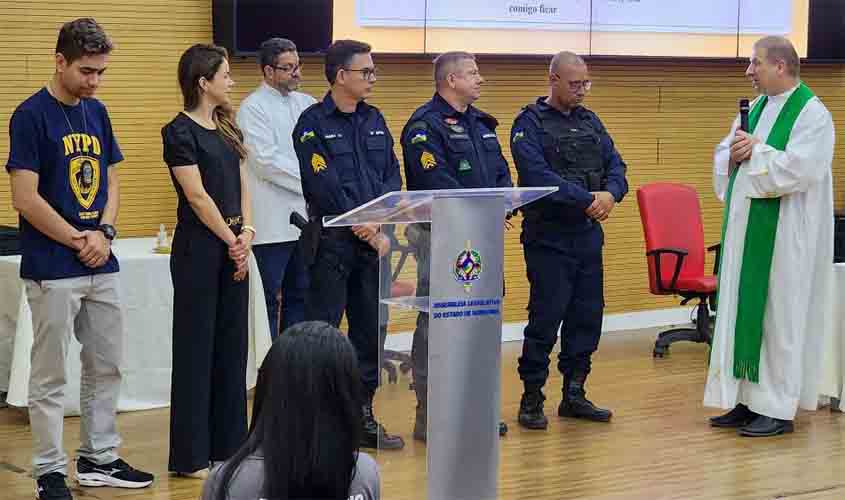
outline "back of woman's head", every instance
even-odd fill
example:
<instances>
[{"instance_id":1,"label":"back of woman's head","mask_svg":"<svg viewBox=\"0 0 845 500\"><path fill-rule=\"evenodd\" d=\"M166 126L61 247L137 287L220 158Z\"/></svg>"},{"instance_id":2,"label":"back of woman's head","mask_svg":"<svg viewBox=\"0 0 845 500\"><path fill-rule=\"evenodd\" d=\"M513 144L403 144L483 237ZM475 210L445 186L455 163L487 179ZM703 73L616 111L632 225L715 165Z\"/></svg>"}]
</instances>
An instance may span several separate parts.
<instances>
[{"instance_id":1,"label":"back of woman's head","mask_svg":"<svg viewBox=\"0 0 845 500\"><path fill-rule=\"evenodd\" d=\"M264 456L265 477L263 496L271 500L307 498L332 499L346 499L355 469L361 429L360 379L355 351L350 342L335 328L323 322L304 322L292 326L276 339L263 363L258 376L250 435L247 443L231 462L240 462L245 454L260 448ZM233 463L225 468L232 472L237 465Z\"/></svg>"}]
</instances>

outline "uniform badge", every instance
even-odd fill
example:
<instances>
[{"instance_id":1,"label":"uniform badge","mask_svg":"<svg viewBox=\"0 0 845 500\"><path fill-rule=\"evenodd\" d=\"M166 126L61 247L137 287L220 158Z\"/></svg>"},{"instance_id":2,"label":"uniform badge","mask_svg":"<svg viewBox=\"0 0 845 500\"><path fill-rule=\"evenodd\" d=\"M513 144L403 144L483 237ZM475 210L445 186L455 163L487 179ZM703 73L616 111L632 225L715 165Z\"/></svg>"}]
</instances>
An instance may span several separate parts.
<instances>
[{"instance_id":1,"label":"uniform badge","mask_svg":"<svg viewBox=\"0 0 845 500\"><path fill-rule=\"evenodd\" d=\"M420 143L428 141L427 140L427 134L421 131L418 131L411 139L411 145Z\"/></svg>"},{"instance_id":2,"label":"uniform badge","mask_svg":"<svg viewBox=\"0 0 845 500\"><path fill-rule=\"evenodd\" d=\"M525 137L524 131L520 130L514 133L512 140L513 144L521 140Z\"/></svg>"},{"instance_id":3,"label":"uniform badge","mask_svg":"<svg viewBox=\"0 0 845 500\"><path fill-rule=\"evenodd\" d=\"M320 154L314 153L311 158L311 164L313 172L317 174L327 168L327 165L325 160Z\"/></svg>"},{"instance_id":4,"label":"uniform badge","mask_svg":"<svg viewBox=\"0 0 845 500\"><path fill-rule=\"evenodd\" d=\"M300 138L300 142L303 143L315 137L315 132L312 130L308 130L304 131Z\"/></svg>"},{"instance_id":5,"label":"uniform badge","mask_svg":"<svg viewBox=\"0 0 845 500\"><path fill-rule=\"evenodd\" d=\"M458 172L464 172L469 171L473 168L472 167L469 161L465 159L462 159L459 163Z\"/></svg>"},{"instance_id":6,"label":"uniform badge","mask_svg":"<svg viewBox=\"0 0 845 500\"><path fill-rule=\"evenodd\" d=\"M482 272L482 259L480 253L475 249L471 247L471 242L467 240L465 249L459 253L456 259L454 269L454 276L457 282L463 284L466 293L470 293L474 281L478 280Z\"/></svg>"},{"instance_id":7,"label":"uniform badge","mask_svg":"<svg viewBox=\"0 0 845 500\"><path fill-rule=\"evenodd\" d=\"M420 162L424 170L428 170L432 169L437 166L437 161L433 154L425 150L420 157Z\"/></svg>"},{"instance_id":8,"label":"uniform badge","mask_svg":"<svg viewBox=\"0 0 845 500\"><path fill-rule=\"evenodd\" d=\"M456 124L455 125L451 125L450 128L453 131L458 134L461 134L465 132L465 128L461 126Z\"/></svg>"},{"instance_id":9,"label":"uniform badge","mask_svg":"<svg viewBox=\"0 0 845 500\"><path fill-rule=\"evenodd\" d=\"M99 190L100 180L100 164L98 160L94 158L86 156L79 156L71 160L69 166L69 180L71 189L80 205L86 209L91 207L96 197Z\"/></svg>"}]
</instances>

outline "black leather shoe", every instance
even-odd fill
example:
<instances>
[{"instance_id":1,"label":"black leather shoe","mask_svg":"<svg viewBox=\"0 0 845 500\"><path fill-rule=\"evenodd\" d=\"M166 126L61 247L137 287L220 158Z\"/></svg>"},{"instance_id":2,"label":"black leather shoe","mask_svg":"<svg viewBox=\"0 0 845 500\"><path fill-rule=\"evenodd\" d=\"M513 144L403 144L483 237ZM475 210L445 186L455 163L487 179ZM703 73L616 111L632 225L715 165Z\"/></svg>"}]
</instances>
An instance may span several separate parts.
<instances>
[{"instance_id":1,"label":"black leather shoe","mask_svg":"<svg viewBox=\"0 0 845 500\"><path fill-rule=\"evenodd\" d=\"M387 450L400 449L404 448L404 442L401 437L388 434L383 426L376 421L374 417L371 405L363 405L362 432L360 446L364 448L374 448Z\"/></svg>"},{"instance_id":2,"label":"black leather shoe","mask_svg":"<svg viewBox=\"0 0 845 500\"><path fill-rule=\"evenodd\" d=\"M535 430L542 430L546 429L548 425L548 421L543 412L543 401L546 399L541 390L529 391L524 392L521 399L518 417L518 423L525 428Z\"/></svg>"},{"instance_id":3,"label":"black leather shoe","mask_svg":"<svg viewBox=\"0 0 845 500\"><path fill-rule=\"evenodd\" d=\"M590 401L586 397L584 386L586 378L586 374L575 374L572 378L566 380L563 389L563 399L560 404L558 410L558 415L562 417L579 418L599 422L609 422L613 416L610 410L597 407Z\"/></svg>"},{"instance_id":4,"label":"black leather shoe","mask_svg":"<svg viewBox=\"0 0 845 500\"><path fill-rule=\"evenodd\" d=\"M711 426L721 428L739 428L748 425L758 415L743 404L739 404L727 413L720 416L712 417L709 420Z\"/></svg>"},{"instance_id":5,"label":"black leather shoe","mask_svg":"<svg viewBox=\"0 0 845 500\"><path fill-rule=\"evenodd\" d=\"M793 422L790 420L783 420L761 415L759 415L747 425L739 429L740 436L755 437L768 437L788 433L792 433L794 430Z\"/></svg>"}]
</instances>

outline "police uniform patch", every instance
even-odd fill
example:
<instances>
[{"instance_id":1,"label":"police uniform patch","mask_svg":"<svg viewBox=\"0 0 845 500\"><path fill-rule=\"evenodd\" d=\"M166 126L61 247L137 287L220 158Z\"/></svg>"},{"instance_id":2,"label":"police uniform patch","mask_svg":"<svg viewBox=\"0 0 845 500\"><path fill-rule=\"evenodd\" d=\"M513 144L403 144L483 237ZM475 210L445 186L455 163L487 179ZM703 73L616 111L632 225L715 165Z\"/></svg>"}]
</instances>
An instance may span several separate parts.
<instances>
[{"instance_id":1,"label":"police uniform patch","mask_svg":"<svg viewBox=\"0 0 845 500\"><path fill-rule=\"evenodd\" d=\"M421 131L418 131L411 139L411 145L420 143L428 141L427 140L427 134Z\"/></svg>"},{"instance_id":2,"label":"police uniform patch","mask_svg":"<svg viewBox=\"0 0 845 500\"><path fill-rule=\"evenodd\" d=\"M525 133L524 135L524 131L520 130L514 133L512 141L515 143L519 141L520 140L524 139Z\"/></svg>"},{"instance_id":3,"label":"police uniform patch","mask_svg":"<svg viewBox=\"0 0 845 500\"><path fill-rule=\"evenodd\" d=\"M314 153L311 158L311 164L313 172L316 174L326 169L327 165L325 160L320 154Z\"/></svg>"},{"instance_id":4,"label":"police uniform patch","mask_svg":"<svg viewBox=\"0 0 845 500\"><path fill-rule=\"evenodd\" d=\"M469 161L465 159L462 159L459 164L458 171L460 172L464 172L469 171L473 168L472 167Z\"/></svg>"},{"instance_id":5,"label":"police uniform patch","mask_svg":"<svg viewBox=\"0 0 845 500\"><path fill-rule=\"evenodd\" d=\"M304 131L300 138L300 142L303 143L315 137L315 132L312 130L308 130Z\"/></svg>"},{"instance_id":6,"label":"police uniform patch","mask_svg":"<svg viewBox=\"0 0 845 500\"><path fill-rule=\"evenodd\" d=\"M420 162L424 170L428 170L432 169L437 166L437 161L433 154L425 150L420 157Z\"/></svg>"},{"instance_id":7,"label":"police uniform patch","mask_svg":"<svg viewBox=\"0 0 845 500\"><path fill-rule=\"evenodd\" d=\"M79 156L71 160L69 166L69 178L71 189L80 205L86 209L90 208L95 200L99 190L100 180L100 164L97 159L87 156Z\"/></svg>"}]
</instances>

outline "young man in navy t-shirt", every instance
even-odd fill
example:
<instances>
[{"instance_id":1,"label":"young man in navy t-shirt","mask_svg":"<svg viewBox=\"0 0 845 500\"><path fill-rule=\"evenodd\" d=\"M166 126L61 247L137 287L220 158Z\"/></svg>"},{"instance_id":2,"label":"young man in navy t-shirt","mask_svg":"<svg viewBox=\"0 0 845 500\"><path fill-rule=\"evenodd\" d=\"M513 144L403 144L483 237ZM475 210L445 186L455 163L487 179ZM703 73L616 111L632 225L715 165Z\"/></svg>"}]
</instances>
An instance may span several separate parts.
<instances>
[{"instance_id":1,"label":"young man in navy t-shirt","mask_svg":"<svg viewBox=\"0 0 845 500\"><path fill-rule=\"evenodd\" d=\"M146 487L153 482L153 475L130 468L115 452L121 441L116 431L115 414L120 387L124 332L121 313L117 260L110 250L119 203L118 178L114 165L123 160L105 106L93 97L101 81L113 44L94 19L78 19L62 25L56 48L56 72L49 83L17 107L9 123L10 151L6 169L10 173L14 208L20 213L22 258L21 271L33 319L33 340L28 405L34 444L33 470L39 499L72 499L65 482L68 460L62 445L67 350L72 334L82 343L81 418L81 441L77 462L77 481L84 486Z\"/></svg>"}]
</instances>

